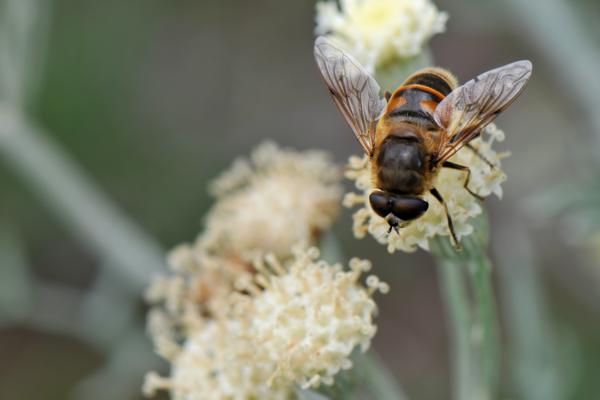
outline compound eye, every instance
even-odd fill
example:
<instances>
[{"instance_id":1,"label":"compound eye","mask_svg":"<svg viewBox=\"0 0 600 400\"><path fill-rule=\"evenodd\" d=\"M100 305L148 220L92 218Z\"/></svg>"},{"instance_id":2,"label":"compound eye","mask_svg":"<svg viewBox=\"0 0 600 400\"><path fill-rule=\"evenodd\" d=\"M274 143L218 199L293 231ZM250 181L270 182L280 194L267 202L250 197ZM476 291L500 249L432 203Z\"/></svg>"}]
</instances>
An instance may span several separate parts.
<instances>
[{"instance_id":1,"label":"compound eye","mask_svg":"<svg viewBox=\"0 0 600 400\"><path fill-rule=\"evenodd\" d=\"M420 198L414 197L396 197L393 202L392 208L392 212L395 216L404 221L414 220L420 216L427 211L428 207L428 203Z\"/></svg>"},{"instance_id":2,"label":"compound eye","mask_svg":"<svg viewBox=\"0 0 600 400\"><path fill-rule=\"evenodd\" d=\"M372 208L380 217L385 218L392 210L392 200L389 195L388 195L383 192L379 191L375 191L370 194L369 199Z\"/></svg>"}]
</instances>

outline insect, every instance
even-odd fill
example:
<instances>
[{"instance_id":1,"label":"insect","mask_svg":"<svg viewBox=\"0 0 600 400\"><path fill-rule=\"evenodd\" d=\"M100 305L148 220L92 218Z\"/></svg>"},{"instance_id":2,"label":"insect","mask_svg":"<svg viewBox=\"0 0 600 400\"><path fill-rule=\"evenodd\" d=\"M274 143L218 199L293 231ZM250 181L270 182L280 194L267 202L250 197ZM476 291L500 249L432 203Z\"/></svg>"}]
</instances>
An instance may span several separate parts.
<instances>
[{"instance_id":1,"label":"insect","mask_svg":"<svg viewBox=\"0 0 600 400\"><path fill-rule=\"evenodd\" d=\"M469 166L457 164L448 160L465 145L493 167L469 142L479 136L484 128L511 104L523 90L532 73L532 64L524 59L486 72L460 86L450 72L439 68L427 68L413 74L392 93L386 92L385 96L381 97L379 84L353 57L322 36L315 41L314 55L322 77L336 105L352 129L370 160L372 181L376 189L368 197L373 210L389 224L388 234L422 216L429 208L428 202L422 198L428 191L443 206L454 247L460 248L447 205L439 191L434 186L436 176L443 167L464 172L464 188L477 199L482 198L468 188L471 174Z\"/></svg>"}]
</instances>

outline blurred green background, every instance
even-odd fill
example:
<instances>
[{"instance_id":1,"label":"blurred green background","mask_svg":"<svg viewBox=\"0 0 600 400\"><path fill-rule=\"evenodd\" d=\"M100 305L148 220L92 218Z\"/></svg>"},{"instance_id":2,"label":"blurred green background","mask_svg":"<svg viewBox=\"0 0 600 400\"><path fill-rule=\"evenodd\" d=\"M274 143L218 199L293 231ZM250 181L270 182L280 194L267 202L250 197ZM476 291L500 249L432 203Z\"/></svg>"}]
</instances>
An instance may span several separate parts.
<instances>
[{"instance_id":1,"label":"blurred green background","mask_svg":"<svg viewBox=\"0 0 600 400\"><path fill-rule=\"evenodd\" d=\"M210 203L206 182L266 138L299 149L320 148L332 152L340 163L360 150L322 86L312 59L314 1L262 1L56 0L26 1L39 16L28 66L40 80L27 102L28 117L63 148L103 191L154 239L160 251L196 237ZM436 63L453 71L462 82L489 68L521 58L532 59L535 73L524 95L497 121L508 137L499 147L513 153L502 165L508 176L502 201L491 199L486 202L492 229L492 251L503 327L503 399L527 399L527 386L545 386L550 394L539 399L592 399L600 397L600 262L586 244L587 235L573 209L562 212L561 199L597 180L600 129L598 107L600 51L600 5L597 1L525 0L487 1L447 0L436 4L450 15L446 33L434 37L430 44ZM19 162L9 161L10 146L5 146L0 163L0 399L138 398L144 372L160 364L143 332L144 314L141 289L133 298L118 274L119 265L102 274L103 266L116 262L102 255L19 171ZM380 297L379 330L374 344L412 399L450 399L447 333L433 260L426 252L389 255L369 237L358 242L352 237L350 212L346 209L334 228L347 256L372 258L376 273L392 285L391 294ZM112 300L106 304L89 297L99 289ZM1 44L14 40L4 29ZM156 269L147 266L148 279Z\"/></svg>"}]
</instances>

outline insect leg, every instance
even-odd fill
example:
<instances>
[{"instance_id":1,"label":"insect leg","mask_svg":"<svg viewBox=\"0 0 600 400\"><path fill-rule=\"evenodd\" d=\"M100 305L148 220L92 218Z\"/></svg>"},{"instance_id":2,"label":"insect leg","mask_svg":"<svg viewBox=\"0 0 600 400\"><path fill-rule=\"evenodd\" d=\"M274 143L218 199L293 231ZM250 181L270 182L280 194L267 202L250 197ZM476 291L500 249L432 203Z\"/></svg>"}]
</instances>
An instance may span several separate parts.
<instances>
[{"instance_id":1,"label":"insect leg","mask_svg":"<svg viewBox=\"0 0 600 400\"><path fill-rule=\"evenodd\" d=\"M484 199L483 197L473 192L468 186L468 185L470 181L471 171L469 167L461 165L448 161L444 161L442 165L442 167L453 169L461 171L466 172L466 178L463 185L466 190L473 196L481 201L485 200Z\"/></svg>"},{"instance_id":2,"label":"insect leg","mask_svg":"<svg viewBox=\"0 0 600 400\"><path fill-rule=\"evenodd\" d=\"M491 167L489 168L495 169L496 167L493 163L486 158L481 152L470 143L467 143L465 146L475 153L475 155L483 161Z\"/></svg>"},{"instance_id":3,"label":"insect leg","mask_svg":"<svg viewBox=\"0 0 600 400\"><path fill-rule=\"evenodd\" d=\"M430 192L440 203L443 207L445 212L449 229L451 235L452 243L456 250L460 251L462 248L458 240L454 229L453 222L448 211L447 205L439 192L436 188L431 188Z\"/></svg>"}]
</instances>

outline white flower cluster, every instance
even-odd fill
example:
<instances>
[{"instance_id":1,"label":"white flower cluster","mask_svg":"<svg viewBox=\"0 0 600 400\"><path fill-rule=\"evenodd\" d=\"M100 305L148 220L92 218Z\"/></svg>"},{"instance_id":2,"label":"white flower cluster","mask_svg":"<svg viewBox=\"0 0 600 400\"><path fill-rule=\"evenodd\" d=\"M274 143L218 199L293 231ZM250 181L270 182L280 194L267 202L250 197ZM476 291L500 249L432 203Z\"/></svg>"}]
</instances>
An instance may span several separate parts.
<instances>
[{"instance_id":1,"label":"white flower cluster","mask_svg":"<svg viewBox=\"0 0 600 400\"><path fill-rule=\"evenodd\" d=\"M340 265L331 265L318 259L318 249L295 248L292 259L282 262L272 255L256 261L255 266L258 272L252 280L241 280L238 285L246 293L230 291L227 303L221 303L222 308L209 316L201 314L195 299L182 289L187 282L180 276L157 283L151 292L154 300L161 298L157 293L164 293L163 305L168 311L156 309L150 314L149 327L158 352L172 363L171 377L161 377L155 373L148 374L143 391L150 396L158 390L169 390L174 400L207 399L286 399L292 396L294 383L306 388L333 383L333 378L339 370L351 368L350 355L357 346L366 351L376 330L372 320L377 308L372 298L374 291L387 292L389 287L374 276L367 277L367 289L360 284L361 275L371 267L368 261L355 259L350 262L350 271L344 271Z\"/></svg>"},{"instance_id":2,"label":"white flower cluster","mask_svg":"<svg viewBox=\"0 0 600 400\"><path fill-rule=\"evenodd\" d=\"M209 320L200 328L195 330L185 341L176 356L170 358L172 368L171 377L162 377L155 373L148 373L143 389L146 395L151 396L159 390L169 390L173 400L199 400L248 399L283 400L291 398L292 393L289 387L270 384L269 380L274 368L273 361L261 357L265 353L255 347L255 343L242 333L247 331L244 320L226 319L224 320Z\"/></svg>"},{"instance_id":3,"label":"white flower cluster","mask_svg":"<svg viewBox=\"0 0 600 400\"><path fill-rule=\"evenodd\" d=\"M336 1L325 1L317 3L316 31L317 35L327 35L352 54L369 72L374 73L375 69L395 60L408 58L416 56L421 52L426 42L435 34L443 32L448 17L446 13L440 12L430 0L339 0L339 9Z\"/></svg>"},{"instance_id":4,"label":"white flower cluster","mask_svg":"<svg viewBox=\"0 0 600 400\"><path fill-rule=\"evenodd\" d=\"M257 343L278 366L271 379L276 382L294 382L305 388L317 386L322 382L328 385L333 384L333 379L340 369L349 369L352 365L349 356L358 345L363 352L367 350L376 330L371 319L377 307L371 296L375 290L387 292L389 287L371 275L367 280L368 289L363 288L359 282L360 276L371 268L369 261L354 259L350 261L350 271L345 272L339 264L333 266L323 261L318 261L318 250L313 248L306 251L296 250L294 262L286 268L273 258L269 259L267 265L260 269L259 281L266 289L253 299L250 310L255 322L252 336Z\"/></svg>"},{"instance_id":5,"label":"white flower cluster","mask_svg":"<svg viewBox=\"0 0 600 400\"><path fill-rule=\"evenodd\" d=\"M350 355L355 348L367 349L376 329L372 320L377 308L372 298L375 291L385 292L389 288L373 275L366 279L367 287L361 286L362 274L371 267L367 261L351 260L349 272L338 266L319 261L317 248L307 248L306 243L314 243L319 232L329 227L338 211L341 194L340 183L341 173L323 153L283 151L271 144L265 144L253 153L251 162L239 161L212 186L219 200L207 217L207 228L193 245L179 245L169 255L172 276L156 279L146 294L153 306L148 319L148 327L158 353L171 363L171 374L166 378L154 373L147 374L144 391L149 396L160 390L168 390L174 400L219 399L293 399L294 386L315 387L321 383L331 384L337 371L351 367ZM292 225L302 226L297 232ZM293 240L303 245L293 246Z\"/></svg>"},{"instance_id":6,"label":"white flower cluster","mask_svg":"<svg viewBox=\"0 0 600 400\"><path fill-rule=\"evenodd\" d=\"M394 232L388 234L389 224L371 209L368 196L374 189L371 179L371 169L368 157L350 157L346 177L353 180L360 193L348 193L344 199L344 205L350 208L358 205L362 207L353 216L353 229L355 237L362 238L369 232L379 243L387 245L389 253L399 250L410 252L418 248L429 249L429 240L437 235L449 236L449 231L443 208L435 198L429 194L422 196L429 204L429 209L424 215L400 229L398 235ZM500 168L500 161L510 153L498 153L491 148L494 142L504 140L504 132L497 128L494 124L490 124L481 137L470 142L486 160L495 165L494 169L489 165L471 149L464 147L450 160L456 163L469 166L471 170L470 189L482 197L494 194L498 197L502 196L501 183L506 180L506 175ZM449 212L453 220L456 233L459 239L472 233L474 227L469 224L469 219L481 214L482 210L478 200L466 191L463 186L465 175L462 171L442 169L436 179L435 185L447 203Z\"/></svg>"},{"instance_id":7,"label":"white flower cluster","mask_svg":"<svg viewBox=\"0 0 600 400\"><path fill-rule=\"evenodd\" d=\"M297 243L313 244L321 232L330 227L339 213L342 190L340 185L341 169L332 162L326 153L319 151L298 152L281 149L272 143L263 143L253 153L250 160L241 159L235 162L233 167L214 182L212 186L212 192L217 198L217 202L206 218L206 233L203 239L207 248L216 249L221 254L240 255L248 260L254 250L273 252L280 257L289 255L291 247Z\"/></svg>"}]
</instances>

